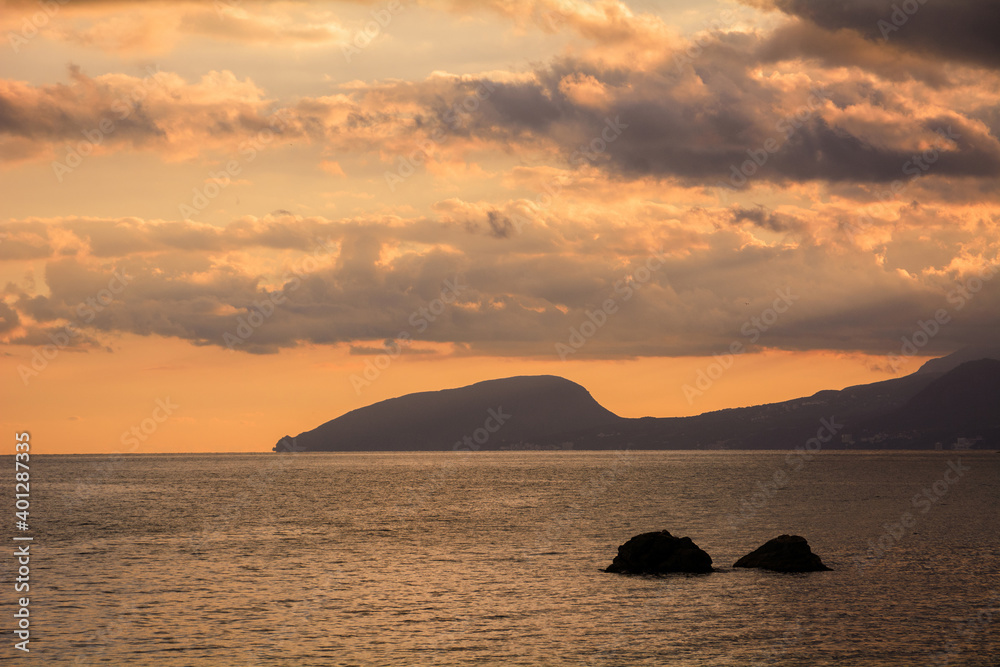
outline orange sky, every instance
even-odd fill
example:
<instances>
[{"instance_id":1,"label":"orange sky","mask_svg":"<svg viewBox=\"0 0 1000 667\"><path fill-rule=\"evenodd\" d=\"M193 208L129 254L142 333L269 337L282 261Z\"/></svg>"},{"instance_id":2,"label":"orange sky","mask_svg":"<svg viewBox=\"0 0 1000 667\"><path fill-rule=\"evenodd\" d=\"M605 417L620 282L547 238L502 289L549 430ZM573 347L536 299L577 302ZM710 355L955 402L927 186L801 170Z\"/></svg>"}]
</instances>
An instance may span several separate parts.
<instances>
[{"instance_id":1,"label":"orange sky","mask_svg":"<svg viewBox=\"0 0 1000 667\"><path fill-rule=\"evenodd\" d=\"M890 1L853 0L836 11L820 0L666 1L572 0L233 2L74 1L40 12L37 1L8 0L0 9L8 53L0 60L0 365L4 428L31 431L38 452L266 451L279 439L383 398L513 375L552 373L582 383L605 406L623 416L673 416L781 400L910 373L926 359L970 345L995 342L1000 304L994 268L1000 265L1000 53L992 4L972 1L961 16L930 3L894 26Z\"/></svg>"}]
</instances>

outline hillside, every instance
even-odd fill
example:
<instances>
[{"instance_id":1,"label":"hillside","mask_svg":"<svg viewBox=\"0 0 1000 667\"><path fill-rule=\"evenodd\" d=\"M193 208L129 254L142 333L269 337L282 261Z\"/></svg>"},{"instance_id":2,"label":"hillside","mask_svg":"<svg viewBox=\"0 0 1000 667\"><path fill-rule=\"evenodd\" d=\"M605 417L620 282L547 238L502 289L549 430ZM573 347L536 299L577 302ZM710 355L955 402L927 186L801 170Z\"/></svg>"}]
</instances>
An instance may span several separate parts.
<instances>
[{"instance_id":1,"label":"hillside","mask_svg":"<svg viewBox=\"0 0 1000 667\"><path fill-rule=\"evenodd\" d=\"M960 438L972 439L980 448L1000 448L1000 361L991 358L964 362L965 351L954 361L945 360L905 377L838 390L823 390L809 397L765 405L717 411L684 418L621 418L600 405L582 386L556 376L527 376L485 381L461 388L412 394L357 409L293 438L285 435L273 451L341 451L545 449L782 449L807 443L824 423L833 425L834 434L822 446L827 449L860 448L882 449L946 447Z\"/></svg>"},{"instance_id":2,"label":"hillside","mask_svg":"<svg viewBox=\"0 0 1000 667\"><path fill-rule=\"evenodd\" d=\"M903 406L865 424L864 431L869 436L880 434L889 435L882 441L904 447L908 441L949 444L959 437L973 438L982 436L984 444L995 446L1000 439L1000 362L991 358L964 363L936 379L915 395Z\"/></svg>"},{"instance_id":3,"label":"hillside","mask_svg":"<svg viewBox=\"0 0 1000 667\"><path fill-rule=\"evenodd\" d=\"M621 418L604 408L580 385L556 376L523 376L481 382L466 387L413 394L387 400L349 412L295 438L295 447L313 451L355 451L469 449L491 449L514 446L523 441L559 443L560 439L580 431L599 432L599 427L622 422Z\"/></svg>"}]
</instances>

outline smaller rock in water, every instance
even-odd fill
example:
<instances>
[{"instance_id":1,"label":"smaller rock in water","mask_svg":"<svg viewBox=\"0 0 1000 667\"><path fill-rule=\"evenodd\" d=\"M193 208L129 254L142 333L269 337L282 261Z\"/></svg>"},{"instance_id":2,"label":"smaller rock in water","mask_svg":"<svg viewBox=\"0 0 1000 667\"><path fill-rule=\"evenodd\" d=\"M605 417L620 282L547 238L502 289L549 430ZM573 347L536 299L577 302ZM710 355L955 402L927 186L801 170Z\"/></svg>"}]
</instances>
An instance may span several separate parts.
<instances>
[{"instance_id":1,"label":"smaller rock in water","mask_svg":"<svg viewBox=\"0 0 1000 667\"><path fill-rule=\"evenodd\" d=\"M659 574L680 572L685 573L707 573L713 571L711 557L696 545L687 537L680 538L672 536L668 531L644 533L633 537L618 548L618 554L605 572L625 574Z\"/></svg>"},{"instance_id":2,"label":"smaller rock in water","mask_svg":"<svg viewBox=\"0 0 1000 667\"><path fill-rule=\"evenodd\" d=\"M832 569L822 563L820 557L812 552L805 538L795 535L783 535L770 540L752 552L744 556L734 563L733 567L756 568L765 569L780 572L799 572L828 571Z\"/></svg>"}]
</instances>

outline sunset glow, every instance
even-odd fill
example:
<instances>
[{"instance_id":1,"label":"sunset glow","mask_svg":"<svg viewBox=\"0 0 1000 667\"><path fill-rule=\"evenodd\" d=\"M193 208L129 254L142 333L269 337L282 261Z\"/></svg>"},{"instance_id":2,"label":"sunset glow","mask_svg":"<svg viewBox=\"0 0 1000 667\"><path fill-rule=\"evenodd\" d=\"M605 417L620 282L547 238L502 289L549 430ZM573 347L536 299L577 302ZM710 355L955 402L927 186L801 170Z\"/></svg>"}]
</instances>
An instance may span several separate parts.
<instances>
[{"instance_id":1,"label":"sunset glow","mask_svg":"<svg viewBox=\"0 0 1000 667\"><path fill-rule=\"evenodd\" d=\"M882 15L884 2L797 0L481 0L329 0L324 2L8 0L0 5L5 54L0 60L0 333L4 429L32 431L33 453L269 451L278 439L384 398L514 375L553 374L581 383L604 406L622 416L677 416L777 401L913 373L927 359L996 340L1000 315L1000 51L996 5L979 2L957 16L946 3L924 3L911 15Z\"/></svg>"}]
</instances>

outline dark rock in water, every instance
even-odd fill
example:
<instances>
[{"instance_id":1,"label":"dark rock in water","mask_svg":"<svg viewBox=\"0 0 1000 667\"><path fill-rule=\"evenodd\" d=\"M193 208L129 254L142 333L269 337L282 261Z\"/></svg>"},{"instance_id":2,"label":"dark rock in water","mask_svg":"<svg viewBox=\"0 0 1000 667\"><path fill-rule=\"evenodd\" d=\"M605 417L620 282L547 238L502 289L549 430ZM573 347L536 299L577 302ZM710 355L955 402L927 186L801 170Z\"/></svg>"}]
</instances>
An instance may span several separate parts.
<instances>
[{"instance_id":1,"label":"dark rock in water","mask_svg":"<svg viewBox=\"0 0 1000 667\"><path fill-rule=\"evenodd\" d=\"M823 564L819 556L812 552L805 538L794 535L783 535L770 540L752 552L744 556L734 563L733 567L756 568L765 569L780 572L798 572L827 571L831 569Z\"/></svg>"},{"instance_id":2,"label":"dark rock in water","mask_svg":"<svg viewBox=\"0 0 1000 667\"><path fill-rule=\"evenodd\" d=\"M707 573L713 571L711 557L696 545L687 537L680 538L672 536L668 531L644 533L633 537L618 548L618 554L605 572L627 574L656 574L680 572L689 573Z\"/></svg>"}]
</instances>

